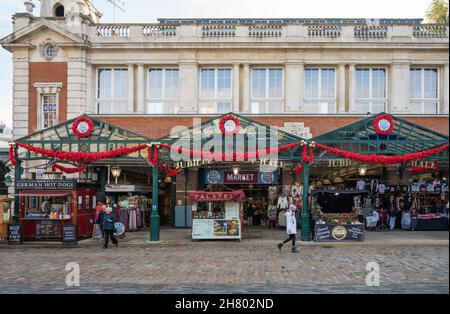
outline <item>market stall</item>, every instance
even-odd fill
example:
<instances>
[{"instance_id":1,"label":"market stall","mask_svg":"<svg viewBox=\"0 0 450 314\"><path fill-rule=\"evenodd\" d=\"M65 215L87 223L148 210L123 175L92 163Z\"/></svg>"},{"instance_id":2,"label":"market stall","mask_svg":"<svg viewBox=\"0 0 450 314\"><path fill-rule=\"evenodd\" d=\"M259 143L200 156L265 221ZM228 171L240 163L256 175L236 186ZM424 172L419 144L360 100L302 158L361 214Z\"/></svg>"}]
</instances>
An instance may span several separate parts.
<instances>
[{"instance_id":1,"label":"market stall","mask_svg":"<svg viewBox=\"0 0 450 314\"><path fill-rule=\"evenodd\" d=\"M231 192L210 192L200 191L189 193L189 197L192 203L193 220L192 223L192 240L218 239L236 239L240 240L242 237L242 223L244 219L243 206L242 202L245 197L243 189Z\"/></svg>"},{"instance_id":2,"label":"market stall","mask_svg":"<svg viewBox=\"0 0 450 314\"><path fill-rule=\"evenodd\" d=\"M97 188L78 185L75 180L21 180L16 182L16 190L19 194L20 206L19 217L24 239L37 239L58 240L62 239L62 227L68 225L76 225L77 238L91 237L95 215L95 209L97 201Z\"/></svg>"},{"instance_id":3,"label":"market stall","mask_svg":"<svg viewBox=\"0 0 450 314\"><path fill-rule=\"evenodd\" d=\"M315 241L320 242L337 242L360 241L364 241L365 227L363 221L358 217L358 213L354 205L355 196L366 194L364 191L328 189L316 189L312 195L312 210L317 214L313 215L316 217L314 228Z\"/></svg>"},{"instance_id":4,"label":"market stall","mask_svg":"<svg viewBox=\"0 0 450 314\"><path fill-rule=\"evenodd\" d=\"M8 230L8 224L10 223L11 215L11 211L13 199L6 197L0 197L0 242L5 241L7 240Z\"/></svg>"}]
</instances>

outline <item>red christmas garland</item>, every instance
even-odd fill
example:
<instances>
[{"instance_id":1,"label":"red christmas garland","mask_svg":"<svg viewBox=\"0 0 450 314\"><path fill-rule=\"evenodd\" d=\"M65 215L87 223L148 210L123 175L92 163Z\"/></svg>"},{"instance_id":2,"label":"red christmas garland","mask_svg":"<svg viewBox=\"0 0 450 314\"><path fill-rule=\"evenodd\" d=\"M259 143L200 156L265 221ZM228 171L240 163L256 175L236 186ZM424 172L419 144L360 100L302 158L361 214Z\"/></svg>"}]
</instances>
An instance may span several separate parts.
<instances>
[{"instance_id":1,"label":"red christmas garland","mask_svg":"<svg viewBox=\"0 0 450 314\"><path fill-rule=\"evenodd\" d=\"M149 163L153 166L157 166L159 161L159 149L156 145L152 145L147 148L148 158Z\"/></svg>"},{"instance_id":2,"label":"red christmas garland","mask_svg":"<svg viewBox=\"0 0 450 314\"><path fill-rule=\"evenodd\" d=\"M66 174L72 174L82 172L86 170L87 168L84 166L82 166L74 168L68 168L61 165L55 164L53 164L52 167L52 172L56 172L54 171L59 170L62 172Z\"/></svg>"},{"instance_id":3,"label":"red christmas garland","mask_svg":"<svg viewBox=\"0 0 450 314\"><path fill-rule=\"evenodd\" d=\"M171 177L175 177L183 170L179 169L174 169L170 167L166 163L162 163L159 167L160 171L167 174L167 175Z\"/></svg>"},{"instance_id":4,"label":"red christmas garland","mask_svg":"<svg viewBox=\"0 0 450 314\"><path fill-rule=\"evenodd\" d=\"M146 148L148 144L144 144L128 148L122 148L110 151L97 153L70 152L59 151L57 150L55 151L43 149L26 144L20 143L16 143L16 145L29 151L37 154L61 160L74 162L79 163L87 163L127 155Z\"/></svg>"},{"instance_id":5,"label":"red christmas garland","mask_svg":"<svg viewBox=\"0 0 450 314\"><path fill-rule=\"evenodd\" d=\"M92 120L87 117L80 117L73 123L72 128L73 133L79 138L87 138L92 134L94 127ZM87 131L83 133L78 130L78 127L80 123L86 123L88 127Z\"/></svg>"},{"instance_id":6,"label":"red christmas garland","mask_svg":"<svg viewBox=\"0 0 450 314\"><path fill-rule=\"evenodd\" d=\"M377 155L373 154L369 155L358 154L352 152L344 151L317 143L316 146L321 149L329 151L329 152L348 159L368 164L377 165L392 165L410 162L423 159L430 156L435 155L443 151L450 146L447 144L430 150L399 156L395 156Z\"/></svg>"},{"instance_id":7,"label":"red christmas garland","mask_svg":"<svg viewBox=\"0 0 450 314\"><path fill-rule=\"evenodd\" d=\"M227 135L232 135L237 133L239 129L240 124L238 119L235 116L231 115L227 115L220 120L219 127L222 134ZM235 123L236 127L234 131L230 132L228 132L225 128L225 123L230 120L231 120Z\"/></svg>"},{"instance_id":8,"label":"red christmas garland","mask_svg":"<svg viewBox=\"0 0 450 314\"><path fill-rule=\"evenodd\" d=\"M16 158L15 160L14 147L13 145L10 145L9 152L9 159L11 163L12 166L15 167L16 167L17 163Z\"/></svg>"},{"instance_id":9,"label":"red christmas garland","mask_svg":"<svg viewBox=\"0 0 450 314\"><path fill-rule=\"evenodd\" d=\"M383 135L386 136L392 133L394 129L394 121L393 117L387 114L383 114L376 118L373 123L375 130L379 135ZM379 123L383 120L387 120L390 124L390 125L389 129L385 130L383 130L379 127Z\"/></svg>"}]
</instances>

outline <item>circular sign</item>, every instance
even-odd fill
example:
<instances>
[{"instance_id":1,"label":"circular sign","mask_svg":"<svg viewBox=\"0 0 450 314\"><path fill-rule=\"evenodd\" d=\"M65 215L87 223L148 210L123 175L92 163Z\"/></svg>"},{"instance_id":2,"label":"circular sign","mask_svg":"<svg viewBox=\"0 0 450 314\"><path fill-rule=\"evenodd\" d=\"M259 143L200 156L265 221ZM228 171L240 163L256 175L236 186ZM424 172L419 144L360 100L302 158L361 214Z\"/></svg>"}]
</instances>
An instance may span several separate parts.
<instances>
[{"instance_id":1,"label":"circular sign","mask_svg":"<svg viewBox=\"0 0 450 314\"><path fill-rule=\"evenodd\" d=\"M222 133L223 134L228 135L235 134L238 132L239 128L240 125L238 120L235 116L231 115L229 115L221 119L220 124L220 129Z\"/></svg>"},{"instance_id":2,"label":"circular sign","mask_svg":"<svg viewBox=\"0 0 450 314\"><path fill-rule=\"evenodd\" d=\"M119 237L124 235L125 233L125 228L124 224L120 223L121 222L117 222L113 225L115 226L114 233L114 235Z\"/></svg>"},{"instance_id":3,"label":"circular sign","mask_svg":"<svg viewBox=\"0 0 450 314\"><path fill-rule=\"evenodd\" d=\"M337 226L332 229L332 235L334 239L340 241L344 240L347 236L347 229L343 226Z\"/></svg>"},{"instance_id":4,"label":"circular sign","mask_svg":"<svg viewBox=\"0 0 450 314\"><path fill-rule=\"evenodd\" d=\"M207 182L211 184L219 184L221 181L221 175L219 171L214 170L209 172L208 171L207 178Z\"/></svg>"},{"instance_id":5,"label":"circular sign","mask_svg":"<svg viewBox=\"0 0 450 314\"><path fill-rule=\"evenodd\" d=\"M377 133L381 135L388 135L392 133L394 129L394 122L393 118L389 115L385 114L386 115L382 115L375 119L374 123L374 127Z\"/></svg>"},{"instance_id":6,"label":"circular sign","mask_svg":"<svg viewBox=\"0 0 450 314\"><path fill-rule=\"evenodd\" d=\"M275 176L274 172L262 172L260 176L261 182L264 184L273 184L275 180Z\"/></svg>"},{"instance_id":7,"label":"circular sign","mask_svg":"<svg viewBox=\"0 0 450 314\"><path fill-rule=\"evenodd\" d=\"M92 133L94 128L94 125L92 121L87 117L80 117L74 122L72 126L72 130L75 135L80 138L85 138L89 137Z\"/></svg>"}]
</instances>

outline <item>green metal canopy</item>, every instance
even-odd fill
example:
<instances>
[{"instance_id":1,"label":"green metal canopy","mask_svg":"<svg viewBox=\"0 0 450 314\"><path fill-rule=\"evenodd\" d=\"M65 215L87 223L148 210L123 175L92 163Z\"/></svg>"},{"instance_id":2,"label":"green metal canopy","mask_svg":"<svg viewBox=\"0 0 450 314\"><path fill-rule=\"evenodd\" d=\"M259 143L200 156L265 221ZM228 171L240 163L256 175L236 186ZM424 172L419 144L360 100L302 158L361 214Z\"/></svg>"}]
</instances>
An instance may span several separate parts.
<instances>
[{"instance_id":1,"label":"green metal canopy","mask_svg":"<svg viewBox=\"0 0 450 314\"><path fill-rule=\"evenodd\" d=\"M131 147L152 142L153 140L144 136L102 121L90 116L86 115L82 117L87 117L93 122L94 126L92 134L88 138L82 139L78 138L72 131L72 126L74 122L80 118L80 117L66 121L50 128L43 130L37 132L19 139L16 141L18 142L49 150L59 150L67 152L103 152L127 147ZM35 160L50 159L44 156L38 155L23 149L19 149L19 160ZM147 151L143 150L117 159L134 161L141 160L145 161L147 158Z\"/></svg>"},{"instance_id":2,"label":"green metal canopy","mask_svg":"<svg viewBox=\"0 0 450 314\"><path fill-rule=\"evenodd\" d=\"M233 153L238 149L240 153L253 152L268 148L272 148L300 142L304 139L293 134L282 131L278 127L274 127L261 123L255 121L234 113L228 113L204 122L200 122L196 125L186 128L180 129L179 132L158 139L157 142L177 146L181 138L190 138L189 149L196 151L202 150L205 144L212 140L217 136L223 140L221 151L225 153L225 146L229 144L224 140L226 136L221 133L220 126L220 121L227 116L234 116L239 121L240 129L240 133L244 141L243 147L239 147L236 140L239 134L233 137ZM297 161L301 160L300 150L296 148L281 152L278 156L278 160L291 161ZM162 150L160 154L160 159L167 161L171 161L170 152L166 150Z\"/></svg>"},{"instance_id":3,"label":"green metal canopy","mask_svg":"<svg viewBox=\"0 0 450 314\"><path fill-rule=\"evenodd\" d=\"M315 142L342 150L364 154L401 155L409 154L435 148L449 143L449 137L400 118L393 115L394 123L394 131L389 135L380 135L375 131L374 122L377 118L385 113L380 114L366 118L357 122L314 138ZM444 160L448 161L448 149L428 159L436 160ZM328 154L320 159L334 159L339 157Z\"/></svg>"}]
</instances>

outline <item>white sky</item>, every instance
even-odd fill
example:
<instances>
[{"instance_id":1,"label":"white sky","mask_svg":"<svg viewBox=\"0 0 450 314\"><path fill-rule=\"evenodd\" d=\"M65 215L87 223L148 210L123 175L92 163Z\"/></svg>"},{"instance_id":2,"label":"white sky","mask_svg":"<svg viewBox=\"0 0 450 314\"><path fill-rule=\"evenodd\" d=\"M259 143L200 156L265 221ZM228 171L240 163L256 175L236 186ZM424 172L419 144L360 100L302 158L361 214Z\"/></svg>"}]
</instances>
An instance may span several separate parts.
<instances>
[{"instance_id":1,"label":"white sky","mask_svg":"<svg viewBox=\"0 0 450 314\"><path fill-rule=\"evenodd\" d=\"M125 2L126 13L116 10L116 21L126 23L146 22L151 23L156 22L157 18L169 17L188 18L296 18L423 18L431 0L118 0ZM12 117L12 69L11 54L3 49L0 49L0 119L11 125ZM25 11L23 4L24 0L0 0L0 39L6 36L12 32L11 16L15 13ZM112 6L107 0L94 0L95 5L104 15L101 22L112 22L114 17ZM35 14L39 15L39 0L32 0L36 5Z\"/></svg>"}]
</instances>

